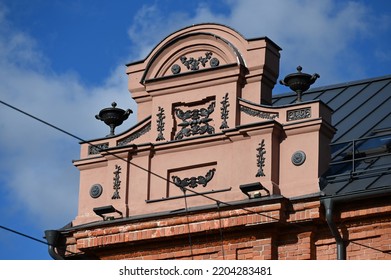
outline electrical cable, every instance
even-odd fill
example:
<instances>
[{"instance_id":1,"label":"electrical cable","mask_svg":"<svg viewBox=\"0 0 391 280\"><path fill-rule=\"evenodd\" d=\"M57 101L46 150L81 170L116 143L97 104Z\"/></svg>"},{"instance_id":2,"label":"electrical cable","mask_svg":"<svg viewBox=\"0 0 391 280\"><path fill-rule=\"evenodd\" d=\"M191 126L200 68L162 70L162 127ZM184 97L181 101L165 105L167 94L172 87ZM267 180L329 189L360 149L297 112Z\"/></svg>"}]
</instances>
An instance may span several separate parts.
<instances>
[{"instance_id":1,"label":"electrical cable","mask_svg":"<svg viewBox=\"0 0 391 280\"><path fill-rule=\"evenodd\" d=\"M193 261L194 257L193 252L193 248L191 236L190 221L189 222L188 208L186 196L186 190L183 188L181 188L184 194L184 198L185 206L186 216L188 231L188 236L190 251L192 259Z\"/></svg>"},{"instance_id":2,"label":"electrical cable","mask_svg":"<svg viewBox=\"0 0 391 280\"><path fill-rule=\"evenodd\" d=\"M223 259L224 261L225 259L225 255L224 244L222 228L221 221L221 216L219 203L217 201L217 206L219 217L219 224L220 240L222 249Z\"/></svg>"},{"instance_id":3,"label":"electrical cable","mask_svg":"<svg viewBox=\"0 0 391 280\"><path fill-rule=\"evenodd\" d=\"M34 119L39 122L40 122L50 127L76 139L80 141L84 141L83 139L62 129L43 120L28 113L22 110L7 103L1 100L0 99L0 103L12 109L29 117Z\"/></svg>"},{"instance_id":4,"label":"electrical cable","mask_svg":"<svg viewBox=\"0 0 391 280\"><path fill-rule=\"evenodd\" d=\"M19 231L14 230L10 228L0 225L0 228L10 232L21 236L35 241L46 245L50 245L48 243L44 241L39 239L23 233Z\"/></svg>"},{"instance_id":5,"label":"electrical cable","mask_svg":"<svg viewBox=\"0 0 391 280\"><path fill-rule=\"evenodd\" d=\"M11 228L0 225L0 229L2 229L10 232L21 236L25 238L30 239L32 240L48 246L51 245L48 242L44 241L27 234L21 232L16 230L12 229ZM74 253L70 251L65 249L65 251L69 253Z\"/></svg>"}]
</instances>

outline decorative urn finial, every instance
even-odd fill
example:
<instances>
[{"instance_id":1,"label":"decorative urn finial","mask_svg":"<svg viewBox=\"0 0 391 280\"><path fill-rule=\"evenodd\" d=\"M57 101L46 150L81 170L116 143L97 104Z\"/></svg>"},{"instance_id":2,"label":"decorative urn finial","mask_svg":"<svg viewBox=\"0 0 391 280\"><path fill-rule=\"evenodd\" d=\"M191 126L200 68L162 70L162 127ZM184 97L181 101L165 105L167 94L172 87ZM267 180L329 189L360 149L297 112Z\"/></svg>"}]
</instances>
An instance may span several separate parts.
<instances>
[{"instance_id":1,"label":"decorative urn finial","mask_svg":"<svg viewBox=\"0 0 391 280\"><path fill-rule=\"evenodd\" d=\"M285 80L280 80L280 84L287 86L292 90L296 92L297 96L297 98L296 102L302 102L302 94L310 88L310 84L311 86L320 76L319 74L315 73L311 76L312 75L306 73L302 73L302 68L303 67L299 66L296 68L298 72L287 75L284 79Z\"/></svg>"},{"instance_id":2,"label":"decorative urn finial","mask_svg":"<svg viewBox=\"0 0 391 280\"><path fill-rule=\"evenodd\" d=\"M99 114L95 116L95 118L102 121L107 125L110 127L110 134L106 136L108 137L113 136L115 135L114 131L116 127L121 125L128 117L131 113L133 113L131 109L124 110L119 108L116 108L117 104L116 102L112 102L112 107L102 109L99 113Z\"/></svg>"}]
</instances>

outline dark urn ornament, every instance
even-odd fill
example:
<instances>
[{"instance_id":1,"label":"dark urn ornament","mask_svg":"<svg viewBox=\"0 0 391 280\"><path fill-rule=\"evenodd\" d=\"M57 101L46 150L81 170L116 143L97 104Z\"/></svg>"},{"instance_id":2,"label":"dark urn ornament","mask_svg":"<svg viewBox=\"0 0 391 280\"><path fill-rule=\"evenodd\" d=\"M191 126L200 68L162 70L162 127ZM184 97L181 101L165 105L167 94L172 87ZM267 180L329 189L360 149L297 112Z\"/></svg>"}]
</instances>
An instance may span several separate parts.
<instances>
[{"instance_id":1,"label":"dark urn ornament","mask_svg":"<svg viewBox=\"0 0 391 280\"><path fill-rule=\"evenodd\" d=\"M302 102L302 94L310 88L310 87L320 76L319 74L315 73L312 75L306 73L302 73L302 68L303 67L299 66L296 68L298 72L287 75L284 79L285 80L280 80L280 84L287 86L292 90L296 92L297 96L297 98L296 102Z\"/></svg>"},{"instance_id":2,"label":"dark urn ornament","mask_svg":"<svg viewBox=\"0 0 391 280\"><path fill-rule=\"evenodd\" d=\"M96 117L96 119L103 121L104 123L110 127L110 134L106 137L115 136L114 131L116 127L121 125L129 116L132 112L133 113L131 109L124 110L119 108L116 108L117 104L116 102L112 102L112 107L102 109Z\"/></svg>"}]
</instances>

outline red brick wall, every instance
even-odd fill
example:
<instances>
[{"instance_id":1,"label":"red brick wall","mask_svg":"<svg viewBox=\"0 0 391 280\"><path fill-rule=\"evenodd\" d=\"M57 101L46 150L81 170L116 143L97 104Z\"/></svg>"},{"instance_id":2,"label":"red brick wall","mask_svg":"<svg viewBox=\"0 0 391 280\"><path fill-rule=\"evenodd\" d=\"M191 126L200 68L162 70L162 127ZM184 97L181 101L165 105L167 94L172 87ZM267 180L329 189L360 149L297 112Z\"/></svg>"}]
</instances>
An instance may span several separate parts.
<instances>
[{"instance_id":1,"label":"red brick wall","mask_svg":"<svg viewBox=\"0 0 391 280\"><path fill-rule=\"evenodd\" d=\"M168 217L152 220L85 229L71 233L67 239L67 250L77 253L87 252L103 259L231 259L262 259L299 260L312 259L333 260L337 259L336 244L323 217L323 209L319 202L300 202L296 205L286 205L279 203L262 206L249 206L250 213L239 209L224 210L219 213L215 211L189 214L189 217L183 216ZM336 223L347 245L347 259L391 259L391 207L382 205L384 201L370 207L360 204L356 205L352 204L337 212ZM273 220L263 215L274 216ZM189 228L191 241L189 239Z\"/></svg>"},{"instance_id":2,"label":"red brick wall","mask_svg":"<svg viewBox=\"0 0 391 280\"><path fill-rule=\"evenodd\" d=\"M312 238L313 232L308 232L300 233L290 232L290 233L279 236L278 253L278 259L283 260L287 260L294 259L299 260L312 259L314 258L313 249L313 242Z\"/></svg>"}]
</instances>

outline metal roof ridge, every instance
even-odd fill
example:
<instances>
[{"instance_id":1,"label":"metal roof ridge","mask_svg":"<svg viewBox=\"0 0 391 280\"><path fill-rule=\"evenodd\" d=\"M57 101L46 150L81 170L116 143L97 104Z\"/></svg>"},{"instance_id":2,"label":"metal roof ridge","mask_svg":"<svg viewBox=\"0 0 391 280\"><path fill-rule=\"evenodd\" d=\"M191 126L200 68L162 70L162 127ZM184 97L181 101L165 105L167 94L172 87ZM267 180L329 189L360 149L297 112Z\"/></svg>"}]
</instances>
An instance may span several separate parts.
<instances>
[{"instance_id":1,"label":"metal roof ridge","mask_svg":"<svg viewBox=\"0 0 391 280\"><path fill-rule=\"evenodd\" d=\"M375 82L383 80L391 79L391 74L370 78L368 78L339 83L312 88L304 93L306 93L306 94L320 91L324 91L334 89L352 86L355 85L363 84L371 82ZM289 90L289 92L283 93L279 93L273 96L272 98L280 98L285 97L294 96L297 94Z\"/></svg>"},{"instance_id":2,"label":"metal roof ridge","mask_svg":"<svg viewBox=\"0 0 391 280\"><path fill-rule=\"evenodd\" d=\"M327 107L332 111L334 111L331 107L327 105L324 101L318 98L316 99L309 100L303 101L299 103L291 103L280 105L276 105L260 104L238 97L238 100L249 105L251 105L259 108L270 109L280 109L285 108L302 105L319 102L326 106Z\"/></svg>"}]
</instances>

